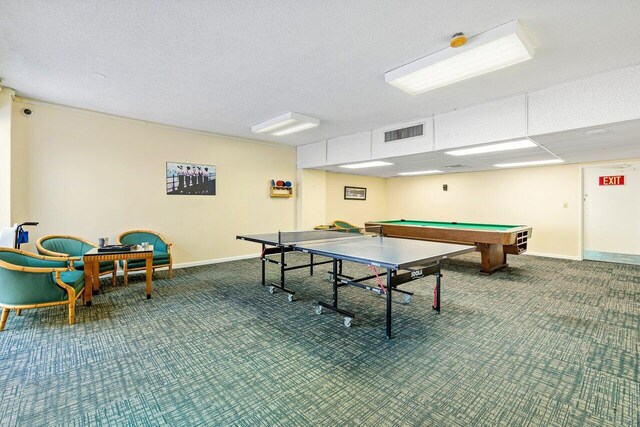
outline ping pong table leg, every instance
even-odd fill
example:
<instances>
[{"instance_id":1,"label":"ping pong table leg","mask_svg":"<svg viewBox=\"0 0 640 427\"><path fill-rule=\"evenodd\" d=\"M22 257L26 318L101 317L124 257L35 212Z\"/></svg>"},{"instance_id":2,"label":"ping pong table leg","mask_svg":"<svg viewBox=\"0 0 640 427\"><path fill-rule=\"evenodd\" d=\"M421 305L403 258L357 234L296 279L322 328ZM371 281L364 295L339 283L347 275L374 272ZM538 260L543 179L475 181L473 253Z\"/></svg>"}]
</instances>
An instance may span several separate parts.
<instances>
[{"instance_id":1,"label":"ping pong table leg","mask_svg":"<svg viewBox=\"0 0 640 427\"><path fill-rule=\"evenodd\" d=\"M279 246L280 257L280 261L278 262L274 260L268 259L264 250L263 251L262 280L262 285L265 286L265 268L266 262L271 262L280 265L280 279L278 282L274 282L269 285L269 293L274 294L276 289L279 289L283 291L288 294L288 301L293 303L294 299L295 292L292 291L286 288L285 277L285 272L292 267L287 268L285 261L285 253L292 250L284 247L286 246ZM277 253L278 248L274 248L274 250L268 249L269 254Z\"/></svg>"},{"instance_id":2,"label":"ping pong table leg","mask_svg":"<svg viewBox=\"0 0 640 427\"><path fill-rule=\"evenodd\" d=\"M340 275L339 272L339 261L335 257L332 261L331 281L332 283L332 297L331 304L324 303L323 301L318 302L318 305L332 310L337 312L347 317L353 318L355 316L353 314L347 311L338 308L338 280Z\"/></svg>"},{"instance_id":3,"label":"ping pong table leg","mask_svg":"<svg viewBox=\"0 0 640 427\"><path fill-rule=\"evenodd\" d=\"M314 257L313 253L310 253L310 276L313 276L314 272L313 270L314 264Z\"/></svg>"},{"instance_id":4,"label":"ping pong table leg","mask_svg":"<svg viewBox=\"0 0 640 427\"><path fill-rule=\"evenodd\" d=\"M285 251L284 246L281 246L280 269L281 270L280 275L280 283L283 289L285 288L285 266L286 268L285 261Z\"/></svg>"},{"instance_id":5,"label":"ping pong table leg","mask_svg":"<svg viewBox=\"0 0 640 427\"><path fill-rule=\"evenodd\" d=\"M386 299L386 337L391 340L392 337L392 270L387 268L387 272Z\"/></svg>"},{"instance_id":6,"label":"ping pong table leg","mask_svg":"<svg viewBox=\"0 0 640 427\"><path fill-rule=\"evenodd\" d=\"M261 269L261 281L263 288L265 285L265 279L266 261L266 257L265 253L266 251L266 247L264 243L262 244L261 261L262 264Z\"/></svg>"},{"instance_id":7,"label":"ping pong table leg","mask_svg":"<svg viewBox=\"0 0 640 427\"><path fill-rule=\"evenodd\" d=\"M348 311L338 308L338 279L339 275L338 270L339 263L337 259L333 258L332 261L332 300L331 304L326 303L319 301L316 307L316 314L322 314L322 307L329 309L338 313L345 316L344 321L345 327L350 327L355 316L354 314Z\"/></svg>"},{"instance_id":8,"label":"ping pong table leg","mask_svg":"<svg viewBox=\"0 0 640 427\"><path fill-rule=\"evenodd\" d=\"M435 274L436 278L436 285L434 291L434 300L432 308L438 312L439 314L440 312L440 296L441 280L441 276L440 272Z\"/></svg>"},{"instance_id":9,"label":"ping pong table leg","mask_svg":"<svg viewBox=\"0 0 640 427\"><path fill-rule=\"evenodd\" d=\"M337 284L338 268L338 260L334 258L332 264L332 290L332 304L334 308L338 308L338 293Z\"/></svg>"}]
</instances>

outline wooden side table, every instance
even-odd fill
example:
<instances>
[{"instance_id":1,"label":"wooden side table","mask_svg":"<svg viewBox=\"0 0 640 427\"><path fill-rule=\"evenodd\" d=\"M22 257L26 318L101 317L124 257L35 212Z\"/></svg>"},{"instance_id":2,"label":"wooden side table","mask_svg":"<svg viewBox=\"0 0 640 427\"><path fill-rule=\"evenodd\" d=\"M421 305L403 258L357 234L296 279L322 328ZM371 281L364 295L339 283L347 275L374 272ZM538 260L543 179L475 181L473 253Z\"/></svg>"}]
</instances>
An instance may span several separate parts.
<instances>
[{"instance_id":1,"label":"wooden side table","mask_svg":"<svg viewBox=\"0 0 640 427\"><path fill-rule=\"evenodd\" d=\"M135 249L130 251L114 252L98 252L98 248L94 248L83 255L85 277L84 298L86 306L91 306L93 292L99 290L99 268L100 262L139 259L145 259L146 263L146 291L147 299L151 299L152 284L153 246L149 245L147 249Z\"/></svg>"}]
</instances>

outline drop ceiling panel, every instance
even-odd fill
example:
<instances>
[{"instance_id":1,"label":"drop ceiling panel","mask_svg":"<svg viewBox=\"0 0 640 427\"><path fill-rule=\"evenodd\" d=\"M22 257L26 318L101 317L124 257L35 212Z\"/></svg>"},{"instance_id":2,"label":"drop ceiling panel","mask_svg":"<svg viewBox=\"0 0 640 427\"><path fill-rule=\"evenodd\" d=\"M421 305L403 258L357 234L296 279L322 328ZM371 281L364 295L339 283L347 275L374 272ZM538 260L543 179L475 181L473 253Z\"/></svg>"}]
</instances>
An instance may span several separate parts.
<instances>
[{"instance_id":1,"label":"drop ceiling panel","mask_svg":"<svg viewBox=\"0 0 640 427\"><path fill-rule=\"evenodd\" d=\"M489 153L465 156L447 156L453 159L457 159L460 161L472 162L478 165L490 166L497 163L503 163L523 161L537 160L550 158L554 157L548 151L540 147L532 147L530 148Z\"/></svg>"},{"instance_id":2,"label":"drop ceiling panel","mask_svg":"<svg viewBox=\"0 0 640 427\"><path fill-rule=\"evenodd\" d=\"M554 85L548 88L528 93L528 129L530 134L534 135L584 127L596 124L605 124L640 118L640 106L637 101L640 97L640 65L600 74L562 84Z\"/></svg>"},{"instance_id":3,"label":"drop ceiling panel","mask_svg":"<svg viewBox=\"0 0 640 427\"><path fill-rule=\"evenodd\" d=\"M614 160L636 159L640 159L640 149L630 148L622 149L616 151L606 150L593 150L586 152L581 152L577 153L573 152L560 155L561 158L567 162L572 163L579 163L594 162Z\"/></svg>"},{"instance_id":4,"label":"drop ceiling panel","mask_svg":"<svg viewBox=\"0 0 640 427\"><path fill-rule=\"evenodd\" d=\"M606 133L588 136L587 131L595 130L592 128L586 128L533 137L535 141L567 162L585 162L632 158L640 158L640 120L629 121L610 124L598 128Z\"/></svg>"},{"instance_id":5,"label":"drop ceiling panel","mask_svg":"<svg viewBox=\"0 0 640 427\"><path fill-rule=\"evenodd\" d=\"M434 150L441 150L469 146L496 141L507 140L526 137L527 131L526 100L524 95L503 99L434 116L435 138Z\"/></svg>"},{"instance_id":6,"label":"drop ceiling panel","mask_svg":"<svg viewBox=\"0 0 640 427\"><path fill-rule=\"evenodd\" d=\"M594 151L602 151L602 150L614 152L624 150L626 151L631 150L636 150L640 149L640 140L633 144L625 142L612 141L614 142L607 143L595 144L593 143L585 145L570 145L550 144L546 147L555 154L559 156L565 154L577 154Z\"/></svg>"},{"instance_id":7,"label":"drop ceiling panel","mask_svg":"<svg viewBox=\"0 0 640 427\"><path fill-rule=\"evenodd\" d=\"M364 132L333 139L327 140L327 157L326 155L327 164L339 164L352 163L369 160L371 159L371 132Z\"/></svg>"},{"instance_id":8,"label":"drop ceiling panel","mask_svg":"<svg viewBox=\"0 0 640 427\"><path fill-rule=\"evenodd\" d=\"M313 144L309 144L297 147L297 168L306 168L319 166L323 166L327 164L327 141L321 141Z\"/></svg>"}]
</instances>

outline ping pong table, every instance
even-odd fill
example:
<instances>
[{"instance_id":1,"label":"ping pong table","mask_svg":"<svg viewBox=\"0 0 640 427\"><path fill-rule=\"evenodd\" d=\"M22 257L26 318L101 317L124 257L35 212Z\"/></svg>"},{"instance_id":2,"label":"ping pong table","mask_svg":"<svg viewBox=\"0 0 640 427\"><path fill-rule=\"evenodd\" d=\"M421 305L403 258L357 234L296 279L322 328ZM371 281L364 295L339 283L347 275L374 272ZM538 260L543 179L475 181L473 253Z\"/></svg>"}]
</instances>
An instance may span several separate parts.
<instances>
[{"instance_id":1,"label":"ping pong table","mask_svg":"<svg viewBox=\"0 0 640 427\"><path fill-rule=\"evenodd\" d=\"M286 271L308 267L312 276L316 265L332 264L330 275L332 286L332 303L318 302L316 306L316 313L320 315L325 308L338 313L344 316L344 325L350 327L355 314L338 307L338 288L345 286L354 286L386 297L386 337L392 339L392 295L394 291L404 294L404 303L410 303L413 293L399 288L400 285L431 275L435 276L436 282L434 293L433 309L440 313L441 261L446 258L474 251L476 246L383 237L379 232L371 232L367 229L361 232L351 233L327 230L299 231L235 236L240 240L258 243L262 246L261 258L262 285L265 287L266 263L274 263L280 266L280 281L269 286L270 293L274 293L275 289L279 289L288 294L289 301L293 301L295 292L286 287L285 278ZM369 266L372 274L358 278L344 275L342 269L343 261L352 262ZM294 251L309 254L309 263L298 265L288 265L284 255ZM279 260L267 257L274 254L280 254ZM329 258L318 261L314 256ZM385 269L378 273L377 268ZM381 279L386 276L386 283ZM376 285L370 282L375 279Z\"/></svg>"}]
</instances>

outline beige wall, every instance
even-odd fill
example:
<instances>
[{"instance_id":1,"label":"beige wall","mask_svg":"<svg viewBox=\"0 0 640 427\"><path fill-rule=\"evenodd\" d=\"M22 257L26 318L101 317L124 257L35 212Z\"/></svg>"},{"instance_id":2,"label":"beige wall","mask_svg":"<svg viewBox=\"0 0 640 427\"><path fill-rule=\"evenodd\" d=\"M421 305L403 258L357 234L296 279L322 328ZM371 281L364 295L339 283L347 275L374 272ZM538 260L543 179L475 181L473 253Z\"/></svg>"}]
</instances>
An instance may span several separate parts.
<instances>
[{"instance_id":1,"label":"beige wall","mask_svg":"<svg viewBox=\"0 0 640 427\"><path fill-rule=\"evenodd\" d=\"M296 224L298 230L311 230L315 225L327 224L326 209L326 192L327 184L326 171L299 169L297 172L297 198L296 213L297 217Z\"/></svg>"},{"instance_id":2,"label":"beige wall","mask_svg":"<svg viewBox=\"0 0 640 427\"><path fill-rule=\"evenodd\" d=\"M326 177L326 216L328 223L337 220L343 220L358 226L364 226L365 221L387 218L388 214L387 205L387 186L385 178L380 178L327 172ZM364 187L367 188L367 193L366 200L362 201L358 200L344 200L344 186Z\"/></svg>"},{"instance_id":3,"label":"beige wall","mask_svg":"<svg viewBox=\"0 0 640 427\"><path fill-rule=\"evenodd\" d=\"M529 252L574 257L581 256L580 242L581 228L580 212L581 194L580 180L581 172L580 165L565 165L561 166L518 169L418 177L388 179L389 219L416 219L503 224L525 224L533 227L533 234L529 246ZM448 191L443 191L442 184L448 184Z\"/></svg>"},{"instance_id":4,"label":"beige wall","mask_svg":"<svg viewBox=\"0 0 640 427\"><path fill-rule=\"evenodd\" d=\"M311 229L318 224L329 224L336 220L343 220L362 227L366 221L377 219L383 219L387 217L387 188L386 179L313 170L298 170L297 177L298 184L297 223L298 229ZM362 187L367 188L367 200L344 200L344 186Z\"/></svg>"},{"instance_id":5,"label":"beige wall","mask_svg":"<svg viewBox=\"0 0 640 427\"><path fill-rule=\"evenodd\" d=\"M93 241L102 236L109 236L113 241L122 230L144 228L160 231L174 243L175 262L183 263L230 257L258 252L257 246L235 240L236 234L265 232L295 228L295 199L269 198L269 183L272 178L295 179L295 152L294 148L255 143L219 136L182 130L64 107L26 101L14 102L13 127L12 220L20 222L26 220L40 221L40 226L31 229L31 240L46 234L68 234L82 236ZM217 173L217 196L170 196L165 194L165 165L167 161L215 164ZM16 113L27 104L35 113L28 118Z\"/></svg>"},{"instance_id":6,"label":"beige wall","mask_svg":"<svg viewBox=\"0 0 640 427\"><path fill-rule=\"evenodd\" d=\"M11 212L10 208L11 194L11 173L12 167L11 163L12 127L12 97L15 93L7 88L0 89L0 227L11 226Z\"/></svg>"}]
</instances>

